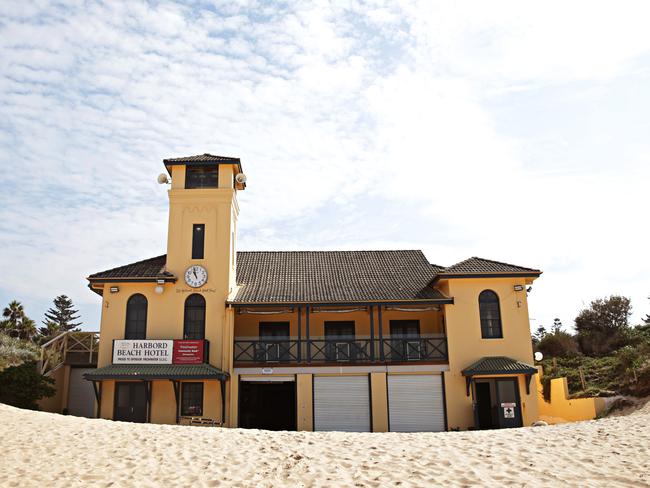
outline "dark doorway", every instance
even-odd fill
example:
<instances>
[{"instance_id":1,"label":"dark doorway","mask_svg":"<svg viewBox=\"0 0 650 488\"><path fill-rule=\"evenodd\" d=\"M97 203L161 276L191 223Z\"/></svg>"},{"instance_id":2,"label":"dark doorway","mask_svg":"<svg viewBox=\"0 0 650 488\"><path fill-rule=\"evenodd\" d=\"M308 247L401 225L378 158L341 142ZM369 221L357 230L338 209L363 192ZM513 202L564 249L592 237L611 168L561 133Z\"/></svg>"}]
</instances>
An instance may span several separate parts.
<instances>
[{"instance_id":1,"label":"dark doorway","mask_svg":"<svg viewBox=\"0 0 650 488\"><path fill-rule=\"evenodd\" d=\"M145 382L117 382L115 388L115 401L114 420L120 421L135 422L143 423L147 421L147 394Z\"/></svg>"},{"instance_id":2,"label":"dark doorway","mask_svg":"<svg viewBox=\"0 0 650 488\"><path fill-rule=\"evenodd\" d=\"M522 420L520 400L518 383L516 378L491 378L476 380L474 389L476 402L475 407L475 416L477 424L477 428L484 429L521 427L523 425Z\"/></svg>"},{"instance_id":3,"label":"dark doorway","mask_svg":"<svg viewBox=\"0 0 650 488\"><path fill-rule=\"evenodd\" d=\"M240 385L239 402L239 426L243 428L249 428L279 431L280 430L296 430L296 393L295 382L272 382L242 381Z\"/></svg>"},{"instance_id":4,"label":"dark doorway","mask_svg":"<svg viewBox=\"0 0 650 488\"><path fill-rule=\"evenodd\" d=\"M476 408L478 420L478 429L490 429L494 428L495 424L493 420L493 408L490 384L489 382L478 382L475 384L476 400Z\"/></svg>"}]
</instances>

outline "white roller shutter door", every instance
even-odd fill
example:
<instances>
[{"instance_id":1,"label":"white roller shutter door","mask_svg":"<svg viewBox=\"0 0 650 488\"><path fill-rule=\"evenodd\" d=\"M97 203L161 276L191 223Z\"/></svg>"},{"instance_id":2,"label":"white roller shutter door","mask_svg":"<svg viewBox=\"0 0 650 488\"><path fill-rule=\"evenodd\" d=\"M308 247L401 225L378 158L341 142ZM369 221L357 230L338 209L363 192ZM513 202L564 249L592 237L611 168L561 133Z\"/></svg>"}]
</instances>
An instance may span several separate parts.
<instances>
[{"instance_id":1,"label":"white roller shutter door","mask_svg":"<svg viewBox=\"0 0 650 488\"><path fill-rule=\"evenodd\" d=\"M84 379L82 374L94 371L94 369L82 368L71 368L69 382L68 407L68 413L71 415L92 418L94 417L95 397L92 382Z\"/></svg>"},{"instance_id":2,"label":"white roller shutter door","mask_svg":"<svg viewBox=\"0 0 650 488\"><path fill-rule=\"evenodd\" d=\"M441 431L445 430L444 400L442 379L442 375L390 375L387 377L388 387L389 419L389 430L393 432L422 432Z\"/></svg>"},{"instance_id":3,"label":"white roller shutter door","mask_svg":"<svg viewBox=\"0 0 650 488\"><path fill-rule=\"evenodd\" d=\"M371 432L370 417L369 380L368 376L314 376L314 431L323 431Z\"/></svg>"}]
</instances>

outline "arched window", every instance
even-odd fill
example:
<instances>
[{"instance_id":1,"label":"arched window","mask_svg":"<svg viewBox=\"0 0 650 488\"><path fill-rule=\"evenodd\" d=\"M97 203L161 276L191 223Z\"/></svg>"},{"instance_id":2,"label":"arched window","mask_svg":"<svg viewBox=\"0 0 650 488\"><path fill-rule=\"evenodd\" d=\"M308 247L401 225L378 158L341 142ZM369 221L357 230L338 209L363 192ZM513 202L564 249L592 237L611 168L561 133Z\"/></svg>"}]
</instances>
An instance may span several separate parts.
<instances>
[{"instance_id":1,"label":"arched window","mask_svg":"<svg viewBox=\"0 0 650 488\"><path fill-rule=\"evenodd\" d=\"M185 300L184 323L184 339L192 339L196 340L205 338L205 315L206 303L204 297L199 294L192 294Z\"/></svg>"},{"instance_id":2,"label":"arched window","mask_svg":"<svg viewBox=\"0 0 650 488\"><path fill-rule=\"evenodd\" d=\"M496 293L490 290L485 290L479 294L479 302L481 329L482 338L503 338L499 299Z\"/></svg>"},{"instance_id":3,"label":"arched window","mask_svg":"<svg viewBox=\"0 0 650 488\"><path fill-rule=\"evenodd\" d=\"M147 300L145 296L141 294L133 294L128 300L126 314L125 339L146 339L147 306Z\"/></svg>"}]
</instances>

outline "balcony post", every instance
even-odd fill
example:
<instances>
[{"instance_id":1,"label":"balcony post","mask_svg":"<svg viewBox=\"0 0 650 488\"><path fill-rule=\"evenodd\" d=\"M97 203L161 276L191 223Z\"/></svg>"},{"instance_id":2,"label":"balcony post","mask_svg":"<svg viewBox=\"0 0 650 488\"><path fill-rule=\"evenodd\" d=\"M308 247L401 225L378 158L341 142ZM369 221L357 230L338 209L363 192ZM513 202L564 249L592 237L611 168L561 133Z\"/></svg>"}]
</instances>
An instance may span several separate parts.
<instances>
[{"instance_id":1,"label":"balcony post","mask_svg":"<svg viewBox=\"0 0 650 488\"><path fill-rule=\"evenodd\" d=\"M306 305L306 330L307 352L307 362L311 364L311 352L310 331L309 327L310 323L310 306Z\"/></svg>"},{"instance_id":2,"label":"balcony post","mask_svg":"<svg viewBox=\"0 0 650 488\"><path fill-rule=\"evenodd\" d=\"M370 319L370 357L371 361L374 361L375 357L374 350L374 308L371 304L369 307Z\"/></svg>"},{"instance_id":3,"label":"balcony post","mask_svg":"<svg viewBox=\"0 0 650 488\"><path fill-rule=\"evenodd\" d=\"M297 345L297 360L299 364L301 361L301 352L302 348L301 335L301 323L302 307L298 306L297 309L298 318L297 323L298 330L297 333L298 344Z\"/></svg>"},{"instance_id":4,"label":"balcony post","mask_svg":"<svg viewBox=\"0 0 650 488\"><path fill-rule=\"evenodd\" d=\"M379 346L380 360L383 361L385 360L384 347L383 341L382 320L382 305L378 305L378 328Z\"/></svg>"}]
</instances>

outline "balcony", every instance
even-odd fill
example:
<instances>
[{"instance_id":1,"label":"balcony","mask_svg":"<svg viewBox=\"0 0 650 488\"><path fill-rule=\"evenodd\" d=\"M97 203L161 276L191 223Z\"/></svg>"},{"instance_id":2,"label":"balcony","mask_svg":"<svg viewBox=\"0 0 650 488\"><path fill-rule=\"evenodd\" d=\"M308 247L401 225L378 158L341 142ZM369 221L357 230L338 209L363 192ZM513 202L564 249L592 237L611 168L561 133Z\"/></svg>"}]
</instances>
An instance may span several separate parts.
<instances>
[{"instance_id":1,"label":"balcony","mask_svg":"<svg viewBox=\"0 0 650 488\"><path fill-rule=\"evenodd\" d=\"M438 335L375 339L365 338L343 339L298 339L294 337L252 338L236 338L234 342L234 365L303 364L341 364L386 363L435 362L447 362L448 355L446 337Z\"/></svg>"}]
</instances>

